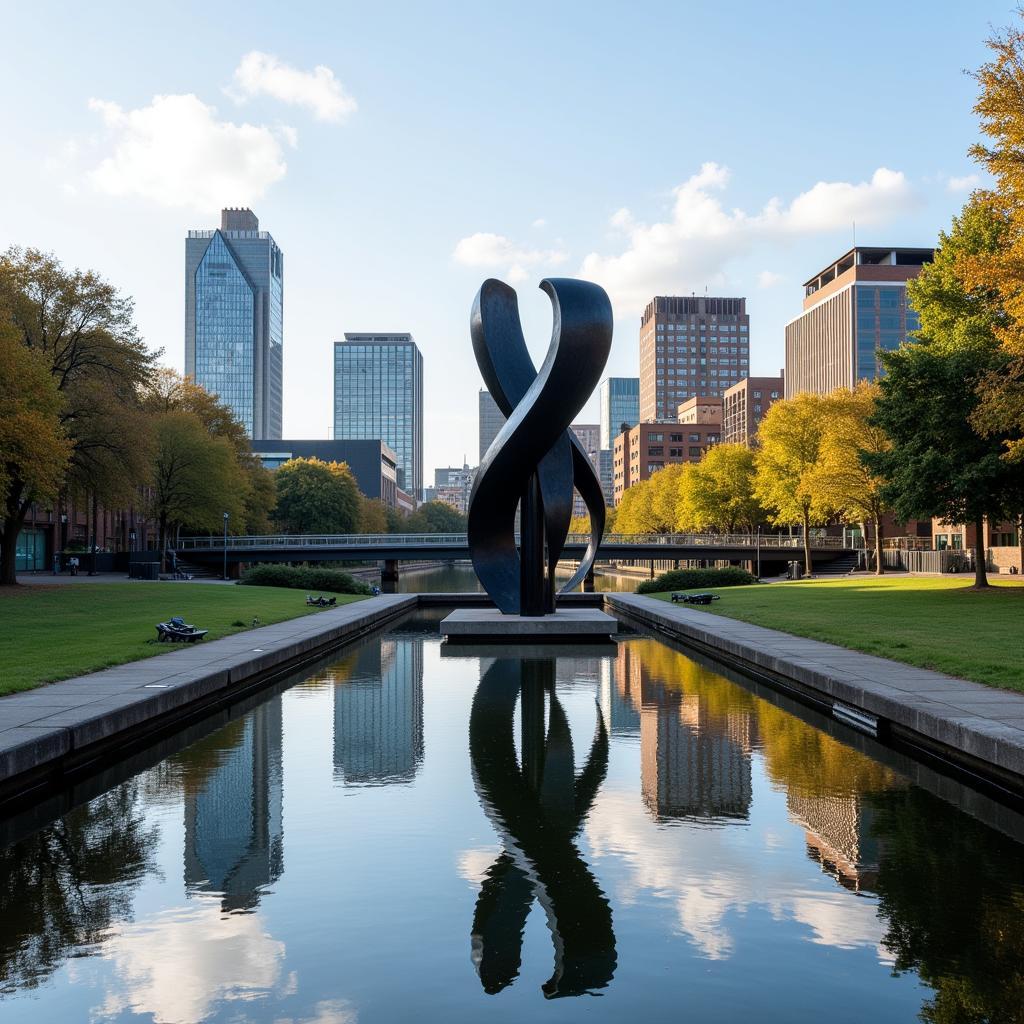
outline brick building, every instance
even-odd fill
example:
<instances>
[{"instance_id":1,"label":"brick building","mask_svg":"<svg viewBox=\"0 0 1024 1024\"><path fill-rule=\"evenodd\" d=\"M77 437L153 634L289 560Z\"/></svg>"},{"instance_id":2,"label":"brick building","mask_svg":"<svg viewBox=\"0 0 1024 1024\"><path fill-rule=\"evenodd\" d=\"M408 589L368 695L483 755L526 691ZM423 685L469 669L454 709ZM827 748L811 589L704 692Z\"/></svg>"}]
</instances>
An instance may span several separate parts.
<instances>
[{"instance_id":1,"label":"brick building","mask_svg":"<svg viewBox=\"0 0 1024 1024\"><path fill-rule=\"evenodd\" d=\"M784 396L784 376L781 372L779 377L757 377L745 378L725 391L723 396L722 443L741 444L751 447L755 442L758 426L773 402Z\"/></svg>"}]
</instances>

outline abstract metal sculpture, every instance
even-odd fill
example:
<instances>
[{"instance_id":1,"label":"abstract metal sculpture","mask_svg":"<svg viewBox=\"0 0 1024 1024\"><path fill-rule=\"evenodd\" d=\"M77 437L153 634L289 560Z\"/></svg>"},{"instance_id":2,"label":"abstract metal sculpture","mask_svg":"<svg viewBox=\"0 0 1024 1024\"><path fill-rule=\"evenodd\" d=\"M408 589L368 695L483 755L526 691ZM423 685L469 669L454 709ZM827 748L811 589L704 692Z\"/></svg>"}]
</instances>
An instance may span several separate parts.
<instances>
[{"instance_id":1,"label":"abstract metal sculpture","mask_svg":"<svg viewBox=\"0 0 1024 1024\"><path fill-rule=\"evenodd\" d=\"M592 568L604 528L605 510L600 481L589 458L569 426L600 380L610 350L613 322L610 302L604 290L593 283L572 279L545 279L540 286L549 296L553 309L552 340L539 373L535 368L523 337L515 289L493 278L484 282L473 303L471 333L475 355L487 388L507 420L484 457L474 481L468 513L468 541L475 570L485 590L503 613L538 617L555 611L555 570L565 544L571 518L574 485L586 503L592 529L586 552L574 576L560 589L563 593L577 586ZM520 507L520 545L517 551L515 532L516 506Z\"/></svg>"}]
</instances>

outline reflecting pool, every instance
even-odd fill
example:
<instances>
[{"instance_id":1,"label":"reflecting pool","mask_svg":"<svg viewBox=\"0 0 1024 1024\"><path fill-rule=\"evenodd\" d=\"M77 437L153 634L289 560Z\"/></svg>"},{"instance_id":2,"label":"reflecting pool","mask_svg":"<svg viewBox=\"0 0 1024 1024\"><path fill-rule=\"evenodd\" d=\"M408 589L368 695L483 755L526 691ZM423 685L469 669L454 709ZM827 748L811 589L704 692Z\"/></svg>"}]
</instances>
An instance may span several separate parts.
<instances>
[{"instance_id":1,"label":"reflecting pool","mask_svg":"<svg viewBox=\"0 0 1024 1024\"><path fill-rule=\"evenodd\" d=\"M480 583L470 563L457 562L420 570L401 570L395 590L402 593L461 593L478 592L482 590ZM629 575L597 572L595 576L595 592L634 592L638 582L646 579L647 575ZM559 569L557 574L560 582L568 580L572 574L568 569Z\"/></svg>"},{"instance_id":2,"label":"reflecting pool","mask_svg":"<svg viewBox=\"0 0 1024 1024\"><path fill-rule=\"evenodd\" d=\"M705 1022L1018 1021L1024 1012L1024 821L1019 814L840 725L647 636L631 635L614 647L527 658L505 647L484 657L441 650L436 615L414 617L215 717L0 825L0 1021L272 1022L276 1024L370 1024L377 1021L682 1020Z\"/></svg>"}]
</instances>

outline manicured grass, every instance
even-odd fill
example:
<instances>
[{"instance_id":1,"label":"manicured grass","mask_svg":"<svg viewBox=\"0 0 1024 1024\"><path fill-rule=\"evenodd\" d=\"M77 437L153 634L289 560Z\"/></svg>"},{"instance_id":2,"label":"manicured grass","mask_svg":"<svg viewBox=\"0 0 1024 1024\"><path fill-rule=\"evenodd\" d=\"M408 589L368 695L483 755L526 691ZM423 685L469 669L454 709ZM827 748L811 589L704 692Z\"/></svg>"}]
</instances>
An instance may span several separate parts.
<instances>
[{"instance_id":1,"label":"manicured grass","mask_svg":"<svg viewBox=\"0 0 1024 1024\"><path fill-rule=\"evenodd\" d=\"M998 580L988 592L972 590L970 581L954 578L891 576L857 577L840 580L822 580L718 589L720 600L702 610L744 621L1005 688L1024 691L1024 584ZM670 593L651 595L669 601Z\"/></svg>"},{"instance_id":2,"label":"manicured grass","mask_svg":"<svg viewBox=\"0 0 1024 1024\"><path fill-rule=\"evenodd\" d=\"M264 625L319 611L305 605L305 593L296 590L193 583L126 582L27 586L0 588L0 696L119 664L156 655L171 655L185 644L155 644L155 624L178 614L190 623L210 631L203 643L251 628L255 616ZM362 598L349 595L340 595L338 605Z\"/></svg>"}]
</instances>

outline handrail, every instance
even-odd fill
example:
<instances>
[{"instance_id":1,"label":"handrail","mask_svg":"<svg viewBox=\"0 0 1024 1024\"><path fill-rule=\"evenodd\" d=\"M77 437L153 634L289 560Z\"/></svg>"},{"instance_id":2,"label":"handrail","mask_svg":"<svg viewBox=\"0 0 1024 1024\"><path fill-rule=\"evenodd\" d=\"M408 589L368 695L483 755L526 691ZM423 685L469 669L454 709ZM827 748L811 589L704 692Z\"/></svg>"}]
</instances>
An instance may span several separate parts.
<instances>
[{"instance_id":1,"label":"handrail","mask_svg":"<svg viewBox=\"0 0 1024 1024\"><path fill-rule=\"evenodd\" d=\"M362 549L414 547L468 547L466 534L374 534L296 535L277 534L257 536L228 536L227 550L282 548L335 548ZM803 549L803 538L786 534L747 534L674 533L670 534L608 534L602 539L601 546L734 547L769 550L776 549ZM224 539L218 536L181 538L176 547L181 551L224 550ZM811 538L811 547L840 549L857 546L836 535ZM585 546L590 538L585 534L569 534L566 544Z\"/></svg>"}]
</instances>

